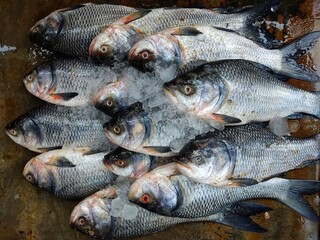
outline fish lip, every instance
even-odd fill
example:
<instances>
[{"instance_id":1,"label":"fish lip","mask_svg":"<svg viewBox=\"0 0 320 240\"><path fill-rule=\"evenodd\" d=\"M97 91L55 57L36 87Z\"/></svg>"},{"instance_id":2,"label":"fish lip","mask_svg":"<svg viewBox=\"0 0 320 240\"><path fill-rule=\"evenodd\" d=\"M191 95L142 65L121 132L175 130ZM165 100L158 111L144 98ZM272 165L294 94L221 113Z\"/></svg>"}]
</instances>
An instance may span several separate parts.
<instances>
[{"instance_id":1,"label":"fish lip","mask_svg":"<svg viewBox=\"0 0 320 240\"><path fill-rule=\"evenodd\" d=\"M188 165L176 159L174 159L174 161L176 164L186 168L190 170L192 170L192 168Z\"/></svg>"},{"instance_id":2,"label":"fish lip","mask_svg":"<svg viewBox=\"0 0 320 240\"><path fill-rule=\"evenodd\" d=\"M163 84L163 87L164 93L176 98L177 97L176 93L172 90L171 89L168 85L168 83L164 83L166 84Z\"/></svg>"}]
</instances>

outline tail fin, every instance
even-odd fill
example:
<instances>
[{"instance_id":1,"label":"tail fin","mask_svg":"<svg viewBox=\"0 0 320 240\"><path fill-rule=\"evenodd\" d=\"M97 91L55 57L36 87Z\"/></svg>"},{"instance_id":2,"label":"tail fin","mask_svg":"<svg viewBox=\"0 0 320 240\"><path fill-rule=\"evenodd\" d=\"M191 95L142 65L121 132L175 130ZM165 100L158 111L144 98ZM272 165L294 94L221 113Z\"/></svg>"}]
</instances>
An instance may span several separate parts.
<instances>
[{"instance_id":1,"label":"tail fin","mask_svg":"<svg viewBox=\"0 0 320 240\"><path fill-rule=\"evenodd\" d=\"M312 81L319 81L320 77L315 71L302 64L297 63L298 58L304 55L310 51L320 39L320 31L316 31L308 34L294 41L288 45L280 49L282 57L281 69L279 73L285 75L295 78L303 80Z\"/></svg>"},{"instance_id":2,"label":"tail fin","mask_svg":"<svg viewBox=\"0 0 320 240\"><path fill-rule=\"evenodd\" d=\"M290 186L288 190L288 193L285 199L282 199L282 202L297 212L302 216L312 221L320 222L320 219L312 208L303 196L304 195L310 195L318 193L320 193L320 181L316 181L296 180L289 180L290 182Z\"/></svg>"},{"instance_id":3,"label":"tail fin","mask_svg":"<svg viewBox=\"0 0 320 240\"><path fill-rule=\"evenodd\" d=\"M245 14L246 19L245 20L245 25L241 32L241 34L250 39L261 44L262 45L267 48L275 48L279 47L281 43L267 31L263 31L257 24L260 25L259 22L261 22L265 16L272 13L278 6L281 1L279 0L269 0L271 1L266 1L263 3L253 7L248 10L247 10L242 13Z\"/></svg>"},{"instance_id":4,"label":"tail fin","mask_svg":"<svg viewBox=\"0 0 320 240\"><path fill-rule=\"evenodd\" d=\"M268 231L257 224L253 222L250 216L259 214L268 211L272 210L272 209L263 205L251 202L241 202L243 203L238 203L234 205L232 205L224 212L222 217L217 220L215 216L213 220L215 222L216 222L242 230L247 231L260 233ZM209 219L210 221L210 217L209 215Z\"/></svg>"}]
</instances>

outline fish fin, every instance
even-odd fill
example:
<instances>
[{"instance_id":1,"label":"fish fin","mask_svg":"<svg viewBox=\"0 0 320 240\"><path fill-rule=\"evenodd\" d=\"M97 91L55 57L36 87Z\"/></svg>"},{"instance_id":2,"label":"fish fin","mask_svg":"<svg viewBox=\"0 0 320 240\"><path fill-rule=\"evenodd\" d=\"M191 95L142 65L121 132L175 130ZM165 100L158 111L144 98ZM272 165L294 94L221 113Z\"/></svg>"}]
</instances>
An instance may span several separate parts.
<instances>
[{"instance_id":1,"label":"fish fin","mask_svg":"<svg viewBox=\"0 0 320 240\"><path fill-rule=\"evenodd\" d=\"M241 120L237 118L226 115L221 114L211 113L212 114L208 114L208 116L209 118L214 120L215 122L222 123L226 125L227 124L234 124L241 123Z\"/></svg>"},{"instance_id":2,"label":"fish fin","mask_svg":"<svg viewBox=\"0 0 320 240\"><path fill-rule=\"evenodd\" d=\"M144 10L140 10L136 12L134 12L125 16L119 20L114 23L118 23L118 21L121 21L121 23L126 24L130 23L130 22L134 21L143 17L152 11L152 9L142 9Z\"/></svg>"},{"instance_id":3,"label":"fish fin","mask_svg":"<svg viewBox=\"0 0 320 240\"><path fill-rule=\"evenodd\" d=\"M172 35L190 36L195 36L199 34L201 34L203 33L195 28L191 27L178 27L174 29L169 33Z\"/></svg>"},{"instance_id":4,"label":"fish fin","mask_svg":"<svg viewBox=\"0 0 320 240\"><path fill-rule=\"evenodd\" d=\"M279 47L281 43L277 40L275 38L268 30L264 30L260 27L261 23L265 22L264 18L268 15L272 14L273 12L277 10L278 6L281 2L281 0L270 0L255 6L251 7L239 14L239 17L245 15L245 23L242 29L238 30L240 34L258 43L258 44L267 48L275 48Z\"/></svg>"},{"instance_id":5,"label":"fish fin","mask_svg":"<svg viewBox=\"0 0 320 240\"><path fill-rule=\"evenodd\" d=\"M152 170L152 173L156 173L169 177L175 175L179 175L180 173L177 167L176 168L176 164L172 162L173 163L169 163L158 167Z\"/></svg>"},{"instance_id":6,"label":"fish fin","mask_svg":"<svg viewBox=\"0 0 320 240\"><path fill-rule=\"evenodd\" d=\"M299 119L303 118L304 114L302 113L295 113L293 114L292 114L286 117L288 119L292 120Z\"/></svg>"},{"instance_id":7,"label":"fish fin","mask_svg":"<svg viewBox=\"0 0 320 240\"><path fill-rule=\"evenodd\" d=\"M177 153L179 153L183 148L189 141L189 139L179 138L177 139L175 139L170 142L169 146L172 152Z\"/></svg>"},{"instance_id":8,"label":"fish fin","mask_svg":"<svg viewBox=\"0 0 320 240\"><path fill-rule=\"evenodd\" d=\"M282 202L297 212L302 216L312 221L319 222L320 222L320 219L312 208L303 196L304 195L310 195L320 193L320 181L298 180L288 180L290 181L290 185L285 199L281 199Z\"/></svg>"},{"instance_id":9,"label":"fish fin","mask_svg":"<svg viewBox=\"0 0 320 240\"><path fill-rule=\"evenodd\" d=\"M229 212L225 212L221 218L217 219L215 218L213 214L213 221L216 222L220 223L224 225L236 228L244 231L262 233L268 231L254 222L253 221L250 217L246 216L243 216L235 213ZM210 219L210 216L207 217Z\"/></svg>"},{"instance_id":10,"label":"fish fin","mask_svg":"<svg viewBox=\"0 0 320 240\"><path fill-rule=\"evenodd\" d=\"M230 184L229 186L234 187L240 187L244 186L243 187L257 184L258 182L256 180L248 178L235 178L237 179L232 179L228 180Z\"/></svg>"},{"instance_id":11,"label":"fish fin","mask_svg":"<svg viewBox=\"0 0 320 240\"><path fill-rule=\"evenodd\" d=\"M258 203L250 202L239 202L234 205L232 205L231 211L232 211L237 214L243 216L252 216L263 213L268 211L272 211L273 209L264 205Z\"/></svg>"},{"instance_id":12,"label":"fish fin","mask_svg":"<svg viewBox=\"0 0 320 240\"><path fill-rule=\"evenodd\" d=\"M74 165L71 161L66 158L62 156L54 156L50 158L49 161L45 162L46 165L49 165L59 167L74 167L77 165Z\"/></svg>"},{"instance_id":13,"label":"fish fin","mask_svg":"<svg viewBox=\"0 0 320 240\"><path fill-rule=\"evenodd\" d=\"M319 81L320 77L316 72L316 71L309 68L306 65L297 63L297 60L302 56L309 52L316 44L320 38L320 31L312 32L307 34L284 47L280 49L282 57L281 64L281 69L278 73L286 75L295 78L308 81Z\"/></svg>"},{"instance_id":14,"label":"fish fin","mask_svg":"<svg viewBox=\"0 0 320 240\"><path fill-rule=\"evenodd\" d=\"M62 146L55 146L53 147L49 147L37 148L37 150L41 152L45 152L53 150L62 149Z\"/></svg>"},{"instance_id":15,"label":"fish fin","mask_svg":"<svg viewBox=\"0 0 320 240\"><path fill-rule=\"evenodd\" d=\"M144 146L143 148L150 152L151 153L167 153L172 152L170 147L156 146Z\"/></svg>"},{"instance_id":16,"label":"fish fin","mask_svg":"<svg viewBox=\"0 0 320 240\"><path fill-rule=\"evenodd\" d=\"M55 100L61 100L61 99L65 101L68 101L77 96L78 96L78 93L74 92L69 92L71 93L60 93L50 94L51 97Z\"/></svg>"}]
</instances>

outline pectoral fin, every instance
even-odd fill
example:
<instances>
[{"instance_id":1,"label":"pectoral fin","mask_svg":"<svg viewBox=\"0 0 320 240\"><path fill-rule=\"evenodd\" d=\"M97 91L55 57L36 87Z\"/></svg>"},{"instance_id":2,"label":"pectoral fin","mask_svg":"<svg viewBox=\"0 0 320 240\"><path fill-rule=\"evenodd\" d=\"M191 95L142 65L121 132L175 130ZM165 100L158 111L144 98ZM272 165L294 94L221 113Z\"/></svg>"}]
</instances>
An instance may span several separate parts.
<instances>
[{"instance_id":1,"label":"pectoral fin","mask_svg":"<svg viewBox=\"0 0 320 240\"><path fill-rule=\"evenodd\" d=\"M234 124L241 123L241 120L237 118L226 115L211 113L210 116L210 118L214 120L219 123L228 124Z\"/></svg>"},{"instance_id":2,"label":"pectoral fin","mask_svg":"<svg viewBox=\"0 0 320 240\"><path fill-rule=\"evenodd\" d=\"M146 10L141 10L137 12L132 13L126 16L121 19L120 19L123 24L127 24L135 20L139 19L143 17L152 11L151 9L144 9Z\"/></svg>"},{"instance_id":3,"label":"pectoral fin","mask_svg":"<svg viewBox=\"0 0 320 240\"><path fill-rule=\"evenodd\" d=\"M154 146L144 146L143 148L150 152L150 153L159 154L164 154L172 152L170 147Z\"/></svg>"},{"instance_id":4,"label":"pectoral fin","mask_svg":"<svg viewBox=\"0 0 320 240\"><path fill-rule=\"evenodd\" d=\"M51 159L44 164L58 167L73 167L77 166L75 165L70 161L66 158L62 156L54 156L50 158Z\"/></svg>"},{"instance_id":5,"label":"pectoral fin","mask_svg":"<svg viewBox=\"0 0 320 240\"><path fill-rule=\"evenodd\" d=\"M201 34L203 33L195 28L191 27L177 27L179 28L175 28L171 33L171 35L175 35L188 36L195 36L199 34Z\"/></svg>"},{"instance_id":6,"label":"pectoral fin","mask_svg":"<svg viewBox=\"0 0 320 240\"><path fill-rule=\"evenodd\" d=\"M78 96L78 93L72 92L68 93L60 93L50 94L51 97L55 100L61 100L68 101L77 96Z\"/></svg>"},{"instance_id":7,"label":"pectoral fin","mask_svg":"<svg viewBox=\"0 0 320 240\"><path fill-rule=\"evenodd\" d=\"M62 146L55 146L53 147L48 147L38 148L36 149L40 152L45 152L53 150L62 149Z\"/></svg>"}]
</instances>

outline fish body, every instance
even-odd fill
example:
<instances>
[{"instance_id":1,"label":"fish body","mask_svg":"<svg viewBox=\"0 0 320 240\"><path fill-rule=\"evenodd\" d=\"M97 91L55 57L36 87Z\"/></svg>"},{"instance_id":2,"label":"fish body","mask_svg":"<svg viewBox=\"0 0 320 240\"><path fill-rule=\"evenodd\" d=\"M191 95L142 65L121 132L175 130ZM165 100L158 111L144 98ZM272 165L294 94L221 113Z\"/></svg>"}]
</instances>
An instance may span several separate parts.
<instances>
[{"instance_id":1,"label":"fish body","mask_svg":"<svg viewBox=\"0 0 320 240\"><path fill-rule=\"evenodd\" d=\"M290 77L310 81L318 81L320 78L315 70L305 65L297 63L297 59L303 55L310 52L320 38L320 32L312 32L279 49L270 50L262 47L250 40L234 32L219 28L204 26L193 26L189 27L171 28L147 37L136 43L131 49L129 53L129 61L138 68L149 70L168 68L172 65L176 67L178 73L184 73L202 64L222 60L232 60L241 59L261 64L272 70L273 72Z\"/></svg>"},{"instance_id":2,"label":"fish body","mask_svg":"<svg viewBox=\"0 0 320 240\"><path fill-rule=\"evenodd\" d=\"M230 60L211 63L164 84L164 90L165 94L177 108L201 118L205 119L218 127L226 125L240 125L252 122L260 122L269 121L273 118L278 117L286 117L293 114L302 112L320 117L320 110L319 106L320 98L320 93L316 92L310 92L291 86L284 82L280 81L268 72L255 66L248 62L241 60Z\"/></svg>"},{"instance_id":3,"label":"fish body","mask_svg":"<svg viewBox=\"0 0 320 240\"><path fill-rule=\"evenodd\" d=\"M211 215L219 211L227 205L241 201L252 199L265 198L275 199L287 205L304 217L314 221L319 221L319 218L307 201L303 197L304 194L315 194L320 192L320 182L316 181L290 180L278 178L273 178L267 181L247 186L239 187L219 187L193 182L184 176L180 175L168 177L158 173L151 171L134 182L129 189L128 197L130 201L137 204L142 207L159 214L174 217L181 217L192 218Z\"/></svg>"},{"instance_id":4,"label":"fish body","mask_svg":"<svg viewBox=\"0 0 320 240\"><path fill-rule=\"evenodd\" d=\"M144 154L129 151L125 149L119 147L104 156L103 164L112 172L120 176L132 178L137 179L153 169L159 166L172 162L173 160L169 158L156 157Z\"/></svg>"},{"instance_id":5,"label":"fish body","mask_svg":"<svg viewBox=\"0 0 320 240\"><path fill-rule=\"evenodd\" d=\"M266 231L254 223L248 216L270 210L266 207L257 204L247 203L243 206L239 205L230 206L222 212L207 217L195 218L181 218L162 216L144 209L129 202L126 197L118 195L116 186L112 186L96 193L80 202L73 210L70 219L70 226L79 231L92 237L103 239L120 239L137 236L142 236L157 232L176 225L180 223L205 221L210 222L216 222L242 229L248 231L263 232ZM124 209L119 213L113 213L113 205L115 201L120 201ZM129 219L125 212L126 208L131 210L135 216Z\"/></svg>"},{"instance_id":6,"label":"fish body","mask_svg":"<svg viewBox=\"0 0 320 240\"><path fill-rule=\"evenodd\" d=\"M6 133L14 142L31 150L37 152L41 152L64 147L90 147L94 149L109 150L113 147L104 134L102 124L109 118L92 107L86 107L82 108L78 107L67 107L50 104L46 104L34 108L6 126Z\"/></svg>"},{"instance_id":7,"label":"fish body","mask_svg":"<svg viewBox=\"0 0 320 240\"><path fill-rule=\"evenodd\" d=\"M114 143L128 150L155 156L168 157L176 155L183 145L196 136L206 132L208 132L213 129L209 124L186 116L177 114L176 111L171 111L169 107L171 105L163 104L161 107L151 108L144 110L142 107L142 103L138 102L133 104L126 110L117 114L117 115L104 125L105 132L108 138Z\"/></svg>"},{"instance_id":8,"label":"fish body","mask_svg":"<svg viewBox=\"0 0 320 240\"><path fill-rule=\"evenodd\" d=\"M26 76L23 81L28 91L37 97L50 103L66 106L84 106L92 103L94 97L102 85L112 82L116 79L116 74L108 68L103 66L99 66L89 62L75 59L57 59L50 62L43 63Z\"/></svg>"},{"instance_id":9,"label":"fish body","mask_svg":"<svg viewBox=\"0 0 320 240\"><path fill-rule=\"evenodd\" d=\"M39 188L47 191L59 197L71 200L82 199L105 187L110 183L115 180L117 176L105 168L102 162L106 152L91 154L89 148L80 148L76 149L69 148L56 150L43 153L31 159L26 165L23 172L24 177L31 183Z\"/></svg>"},{"instance_id":10,"label":"fish body","mask_svg":"<svg viewBox=\"0 0 320 240\"><path fill-rule=\"evenodd\" d=\"M37 22L30 30L30 38L32 42L40 45L53 51L72 56L79 57L88 57L88 48L93 38L107 25L123 16L124 16L135 11L134 8L119 5L105 4L95 4L89 3L87 4L81 4L74 7L57 10L53 12L46 17Z\"/></svg>"},{"instance_id":11,"label":"fish body","mask_svg":"<svg viewBox=\"0 0 320 240\"><path fill-rule=\"evenodd\" d=\"M289 137L279 137L268 130L254 125L246 125L238 127L228 127L223 131L216 131L211 133L210 137L204 139L194 140L187 144L181 152L179 157L176 157L178 170L184 175L195 181L204 183L221 185L232 183L232 179L253 179L259 182L261 181L302 166L320 158L320 142L319 135L305 139Z\"/></svg>"},{"instance_id":12,"label":"fish body","mask_svg":"<svg viewBox=\"0 0 320 240\"><path fill-rule=\"evenodd\" d=\"M227 14L221 9L208 9L186 8L160 8L149 10L143 10L127 15L112 23L97 36L92 42L89 49L89 55L93 58L100 60L121 60L127 57L129 51L134 43L146 37L166 29L174 27L199 25L204 26L215 26L228 29L233 30L247 37L257 41L262 38L258 38L259 29L252 25L257 21L257 17L266 14L279 1L270 1L241 12Z\"/></svg>"}]
</instances>

